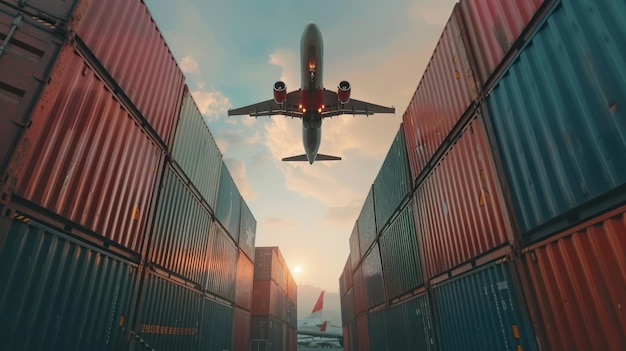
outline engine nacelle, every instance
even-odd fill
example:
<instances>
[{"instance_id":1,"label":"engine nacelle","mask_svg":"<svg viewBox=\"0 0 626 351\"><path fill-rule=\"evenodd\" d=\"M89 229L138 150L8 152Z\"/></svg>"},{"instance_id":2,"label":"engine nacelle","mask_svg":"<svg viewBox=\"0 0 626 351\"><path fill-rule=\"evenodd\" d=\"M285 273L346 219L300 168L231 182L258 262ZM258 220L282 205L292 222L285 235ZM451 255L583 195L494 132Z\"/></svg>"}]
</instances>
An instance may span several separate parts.
<instances>
[{"instance_id":1,"label":"engine nacelle","mask_svg":"<svg viewBox=\"0 0 626 351\"><path fill-rule=\"evenodd\" d=\"M277 81L274 85L273 90L275 103L282 104L285 102L287 93L285 83L281 81Z\"/></svg>"},{"instance_id":2,"label":"engine nacelle","mask_svg":"<svg viewBox=\"0 0 626 351\"><path fill-rule=\"evenodd\" d=\"M348 81L341 81L339 84L338 88L338 92L337 92L339 103L344 104L348 102L350 98L351 88L351 87Z\"/></svg>"}]
</instances>

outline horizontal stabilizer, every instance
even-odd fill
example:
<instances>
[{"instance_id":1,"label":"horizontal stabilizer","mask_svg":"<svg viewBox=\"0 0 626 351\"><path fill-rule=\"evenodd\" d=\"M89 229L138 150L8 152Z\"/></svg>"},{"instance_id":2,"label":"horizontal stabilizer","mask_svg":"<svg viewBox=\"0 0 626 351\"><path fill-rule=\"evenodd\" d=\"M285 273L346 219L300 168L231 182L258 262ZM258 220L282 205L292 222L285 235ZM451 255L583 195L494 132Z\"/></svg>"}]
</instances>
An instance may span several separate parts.
<instances>
[{"instance_id":1,"label":"horizontal stabilizer","mask_svg":"<svg viewBox=\"0 0 626 351\"><path fill-rule=\"evenodd\" d=\"M305 154L301 154L303 155L299 155L290 157L283 158L282 161L308 161L307 155Z\"/></svg>"},{"instance_id":2,"label":"horizontal stabilizer","mask_svg":"<svg viewBox=\"0 0 626 351\"><path fill-rule=\"evenodd\" d=\"M341 157L327 155L321 154L317 154L315 160L316 161L337 161L341 160Z\"/></svg>"}]
</instances>

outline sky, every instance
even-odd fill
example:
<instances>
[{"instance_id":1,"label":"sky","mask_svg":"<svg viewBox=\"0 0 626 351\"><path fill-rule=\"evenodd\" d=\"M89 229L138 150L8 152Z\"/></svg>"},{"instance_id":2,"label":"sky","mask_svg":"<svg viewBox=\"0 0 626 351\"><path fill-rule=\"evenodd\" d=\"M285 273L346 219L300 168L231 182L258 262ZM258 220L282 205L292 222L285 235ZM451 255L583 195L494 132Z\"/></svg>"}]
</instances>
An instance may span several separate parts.
<instances>
[{"instance_id":1,"label":"sky","mask_svg":"<svg viewBox=\"0 0 626 351\"><path fill-rule=\"evenodd\" d=\"M299 285L306 286L309 293L299 297L299 316L305 316L317 297L317 290L339 293L339 279L349 254L349 238L366 197L399 128L405 110L426 68L435 46L456 2L451 0L396 0L388 2L376 0L346 1L311 0L279 0L271 1L144 0L173 55L185 74L186 82L220 149L239 190L257 220L256 246L278 246ZM396 108L396 115L342 116L323 121L320 153L341 156L344 160L337 162L300 162L282 163L282 157L303 154L300 120L278 116L254 118L245 116L227 117L227 110L273 98L272 87L277 80L284 80L288 91L300 88L299 45L303 30L310 21L317 23L324 40L324 84L327 89L335 89L342 79L351 82L353 98ZM300 273L293 270L296 266L301 267Z\"/></svg>"}]
</instances>

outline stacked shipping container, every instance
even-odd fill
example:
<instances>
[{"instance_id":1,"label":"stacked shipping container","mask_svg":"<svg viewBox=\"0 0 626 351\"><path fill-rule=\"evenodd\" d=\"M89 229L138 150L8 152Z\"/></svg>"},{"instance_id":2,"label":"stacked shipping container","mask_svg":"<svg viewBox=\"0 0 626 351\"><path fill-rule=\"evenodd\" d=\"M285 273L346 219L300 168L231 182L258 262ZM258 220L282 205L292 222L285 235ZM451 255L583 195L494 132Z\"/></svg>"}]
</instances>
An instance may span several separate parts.
<instances>
[{"instance_id":1,"label":"stacked shipping container","mask_svg":"<svg viewBox=\"0 0 626 351\"><path fill-rule=\"evenodd\" d=\"M252 294L252 301L251 344L254 350L279 351L295 351L297 344L297 287L288 267L284 260L278 247L255 247L254 280Z\"/></svg>"},{"instance_id":2,"label":"stacked shipping container","mask_svg":"<svg viewBox=\"0 0 626 351\"><path fill-rule=\"evenodd\" d=\"M181 72L143 2L118 0L96 2L79 0L53 3L38 0L25 2L0 1L0 30L5 39L6 50L0 58L0 99L10 102L0 119L1 214L0 223L0 275L4 289L0 290L0 315L20 317L10 321L2 318L3 345L12 349L125 349L137 341L160 350L248 348L249 342L256 221L229 174L219 150L186 85Z\"/></svg>"},{"instance_id":3,"label":"stacked shipping container","mask_svg":"<svg viewBox=\"0 0 626 351\"><path fill-rule=\"evenodd\" d=\"M395 208L388 223L377 214L380 192L371 189L350 239L350 256L340 279L345 346L351 350L421 348L425 349L622 350L626 344L626 320L620 315L626 294L625 185L626 126L620 106L626 103L626 72L621 67L625 59L626 7L621 0L516 1L464 0L456 6L404 117L404 130L412 181L412 201L404 208ZM369 283L379 270L369 257L380 250L385 301L378 305L379 287ZM367 214L374 211L375 235L366 224ZM348 286L346 277L352 269L352 288Z\"/></svg>"}]
</instances>

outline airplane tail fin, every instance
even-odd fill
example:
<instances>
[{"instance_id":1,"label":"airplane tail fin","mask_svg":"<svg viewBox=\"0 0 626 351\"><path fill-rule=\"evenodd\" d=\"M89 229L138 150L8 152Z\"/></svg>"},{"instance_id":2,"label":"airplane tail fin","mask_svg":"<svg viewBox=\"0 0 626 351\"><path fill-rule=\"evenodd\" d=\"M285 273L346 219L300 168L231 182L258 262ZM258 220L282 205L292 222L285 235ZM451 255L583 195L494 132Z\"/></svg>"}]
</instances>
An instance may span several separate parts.
<instances>
[{"instance_id":1,"label":"airplane tail fin","mask_svg":"<svg viewBox=\"0 0 626 351\"><path fill-rule=\"evenodd\" d=\"M323 305L324 291L322 291L319 296L317 301L309 317L307 318L314 319L321 319L322 315Z\"/></svg>"},{"instance_id":2,"label":"airplane tail fin","mask_svg":"<svg viewBox=\"0 0 626 351\"><path fill-rule=\"evenodd\" d=\"M327 321L324 321L320 329L320 332L325 332L327 327Z\"/></svg>"}]
</instances>

